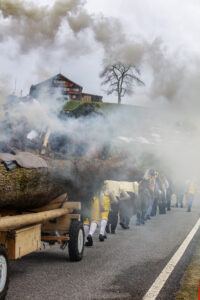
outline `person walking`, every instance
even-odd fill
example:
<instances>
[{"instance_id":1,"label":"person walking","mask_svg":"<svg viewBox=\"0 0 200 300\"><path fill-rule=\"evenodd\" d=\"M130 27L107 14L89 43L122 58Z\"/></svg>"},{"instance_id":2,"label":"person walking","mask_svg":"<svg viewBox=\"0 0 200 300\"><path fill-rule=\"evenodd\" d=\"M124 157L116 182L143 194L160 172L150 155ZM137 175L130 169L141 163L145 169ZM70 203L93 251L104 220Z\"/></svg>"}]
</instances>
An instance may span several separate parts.
<instances>
[{"instance_id":1,"label":"person walking","mask_svg":"<svg viewBox=\"0 0 200 300\"><path fill-rule=\"evenodd\" d=\"M104 183L106 183L106 190L108 195L109 193L110 201L111 201L110 210L108 217L108 222L106 228L106 232L108 233L115 234L118 222L119 209L120 191L119 181L114 181L108 180Z\"/></svg>"},{"instance_id":2,"label":"person walking","mask_svg":"<svg viewBox=\"0 0 200 300\"><path fill-rule=\"evenodd\" d=\"M151 199L151 193L149 187L150 185L148 173L146 172L144 176L140 182L139 181L138 196L136 199L136 217L137 215L136 225L144 225L145 223L145 216L148 208L149 202L150 197Z\"/></svg>"},{"instance_id":3,"label":"person walking","mask_svg":"<svg viewBox=\"0 0 200 300\"><path fill-rule=\"evenodd\" d=\"M146 175L148 179L149 177L149 192L150 196L147 210L145 217L146 220L149 220L150 218L150 217L152 210L154 202L154 197L155 183L156 179L155 175L155 171L153 169L149 169Z\"/></svg>"},{"instance_id":4,"label":"person walking","mask_svg":"<svg viewBox=\"0 0 200 300\"><path fill-rule=\"evenodd\" d=\"M114 195L114 193L110 187L108 181L104 181L104 184L102 190L94 197L91 212L91 223L89 227L87 228L89 224L89 220L88 219L84 222L85 228L85 234L86 238L85 243L86 246L92 246L93 244L93 236L97 228L98 224L100 224L100 226L99 241L103 242L105 238L108 238L105 234L106 227L108 222L108 218L110 211L111 206L112 204L117 202L118 203L116 198ZM118 212L117 215L118 217ZM112 226L111 229L112 231Z\"/></svg>"},{"instance_id":5,"label":"person walking","mask_svg":"<svg viewBox=\"0 0 200 300\"><path fill-rule=\"evenodd\" d=\"M123 229L129 229L130 216L131 202L130 203L131 196L125 190L121 190L120 195L120 204L119 208L120 224Z\"/></svg>"},{"instance_id":6,"label":"person walking","mask_svg":"<svg viewBox=\"0 0 200 300\"><path fill-rule=\"evenodd\" d=\"M193 203L195 196L196 188L196 184L194 179L190 180L186 183L186 202L187 212L191 212L192 203Z\"/></svg>"},{"instance_id":7,"label":"person walking","mask_svg":"<svg viewBox=\"0 0 200 300\"><path fill-rule=\"evenodd\" d=\"M151 216L156 216L157 212L157 209L159 202L160 197L162 193L161 189L161 184L159 180L159 174L156 170L155 173L155 179L154 194L154 198L151 214Z\"/></svg>"},{"instance_id":8,"label":"person walking","mask_svg":"<svg viewBox=\"0 0 200 300\"><path fill-rule=\"evenodd\" d=\"M166 183L164 175L159 175L158 178L158 183L160 187L159 205L159 214L166 214L166 196L167 190Z\"/></svg>"}]
</instances>

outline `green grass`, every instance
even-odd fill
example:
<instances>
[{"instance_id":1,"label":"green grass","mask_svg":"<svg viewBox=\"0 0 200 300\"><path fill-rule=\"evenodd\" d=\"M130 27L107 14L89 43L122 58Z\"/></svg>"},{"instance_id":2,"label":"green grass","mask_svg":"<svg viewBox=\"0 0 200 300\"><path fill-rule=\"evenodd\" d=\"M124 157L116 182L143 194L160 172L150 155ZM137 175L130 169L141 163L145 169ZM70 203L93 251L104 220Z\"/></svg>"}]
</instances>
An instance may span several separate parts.
<instances>
[{"instance_id":1,"label":"green grass","mask_svg":"<svg viewBox=\"0 0 200 300\"><path fill-rule=\"evenodd\" d=\"M111 111L116 110L122 110L131 111L135 113L142 113L147 110L146 108L142 107L124 104L118 105L117 103L99 102L91 102L83 101L71 100L73 101L69 101L64 105L63 110L66 111L71 111L75 110L79 107L85 105L90 105L97 109L98 109L104 112L105 114Z\"/></svg>"},{"instance_id":2,"label":"green grass","mask_svg":"<svg viewBox=\"0 0 200 300\"><path fill-rule=\"evenodd\" d=\"M67 111L66 110L72 111L78 107L80 105L81 101L77 101L73 100L75 101L69 101L64 105L63 110Z\"/></svg>"},{"instance_id":3,"label":"green grass","mask_svg":"<svg viewBox=\"0 0 200 300\"><path fill-rule=\"evenodd\" d=\"M72 111L78 107L84 105L88 104L96 108L103 109L111 108L112 106L112 108L117 106L119 105L111 103L97 102L91 102L83 101L71 100L73 101L68 101L63 108L64 110L68 110Z\"/></svg>"}]
</instances>

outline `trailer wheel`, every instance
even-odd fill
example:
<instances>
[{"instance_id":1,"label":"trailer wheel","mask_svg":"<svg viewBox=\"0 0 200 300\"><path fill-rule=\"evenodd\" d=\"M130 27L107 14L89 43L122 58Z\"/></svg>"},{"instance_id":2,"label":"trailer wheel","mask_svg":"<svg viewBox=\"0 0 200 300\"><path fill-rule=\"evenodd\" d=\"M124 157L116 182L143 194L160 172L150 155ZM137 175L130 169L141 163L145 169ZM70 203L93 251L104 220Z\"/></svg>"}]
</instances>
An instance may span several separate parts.
<instances>
[{"instance_id":1,"label":"trailer wheel","mask_svg":"<svg viewBox=\"0 0 200 300\"><path fill-rule=\"evenodd\" d=\"M9 269L8 258L8 254L6 249L3 244L0 244L0 299L4 300L7 293L9 281Z\"/></svg>"},{"instance_id":2,"label":"trailer wheel","mask_svg":"<svg viewBox=\"0 0 200 300\"><path fill-rule=\"evenodd\" d=\"M69 242L68 246L69 256L71 261L79 261L82 259L84 250L84 231L82 222L81 222L77 220L72 220L71 223L69 234L70 239Z\"/></svg>"}]
</instances>

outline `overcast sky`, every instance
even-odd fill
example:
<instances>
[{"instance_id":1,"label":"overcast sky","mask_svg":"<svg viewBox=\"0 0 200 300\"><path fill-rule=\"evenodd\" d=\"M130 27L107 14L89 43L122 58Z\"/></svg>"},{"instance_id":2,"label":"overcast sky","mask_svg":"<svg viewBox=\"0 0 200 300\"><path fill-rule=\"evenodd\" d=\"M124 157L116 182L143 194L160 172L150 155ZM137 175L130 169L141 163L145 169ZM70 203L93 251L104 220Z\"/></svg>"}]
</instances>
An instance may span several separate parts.
<instances>
[{"instance_id":1,"label":"overcast sky","mask_svg":"<svg viewBox=\"0 0 200 300\"><path fill-rule=\"evenodd\" d=\"M38 40L39 48L36 44L36 40L32 42L27 29L29 25L39 32L39 28L34 23L26 23L23 18L24 14L23 7L27 7L28 1L0 0L0 10L3 6L3 13L0 17L0 64L1 68L0 77L0 87L10 93L16 88L16 95L22 91L23 95L27 94L31 84L35 84L56 74L61 73L77 83L83 86L85 92L104 95L104 101L116 101L116 95L108 97L102 89L99 74L103 67L103 62L109 51L115 50L121 44L126 43L129 51L136 52L131 57L141 68L141 78L146 82L146 87L137 88L134 95L124 98L122 103L149 104L155 98L167 98L180 96L184 93L174 87L174 82L178 76L178 84L183 81L183 72L193 72L195 77L200 76L197 69L200 59L199 47L200 41L200 2L196 0L170 0L166 1L154 0L89 0L79 6L85 14L81 25L83 29L77 29L77 20L69 19L70 24L65 24L64 15L57 33L52 45L49 38L47 44ZM14 7L16 3L20 4L17 10L7 12L6 2L11 3ZM104 17L109 23L104 24L104 28L98 28L97 21ZM108 43L106 34L112 26L112 46ZM83 2L76 0L64 0L65 3L69 2L75 4ZM88 25L86 19L91 19L93 23L92 28ZM45 4L50 3L52 8L54 2L45 0L41 2ZM37 6L38 1L31 1ZM77 11L73 15L78 18ZM139 48L134 45L139 42ZM126 37L123 42L123 33ZM113 18L117 19L121 25L115 20ZM42 39L46 36L44 32ZM45 26L49 26L48 21ZM162 54L158 51L163 50ZM171 67L176 64L175 68Z\"/></svg>"}]
</instances>

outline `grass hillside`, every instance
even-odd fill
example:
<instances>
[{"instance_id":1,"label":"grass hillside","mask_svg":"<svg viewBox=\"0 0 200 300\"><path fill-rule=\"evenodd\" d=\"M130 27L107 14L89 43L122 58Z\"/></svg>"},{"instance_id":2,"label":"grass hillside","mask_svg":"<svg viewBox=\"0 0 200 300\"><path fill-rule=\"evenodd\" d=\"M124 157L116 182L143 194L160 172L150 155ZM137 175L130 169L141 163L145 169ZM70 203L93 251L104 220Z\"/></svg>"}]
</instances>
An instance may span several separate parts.
<instances>
[{"instance_id":1,"label":"grass hillside","mask_svg":"<svg viewBox=\"0 0 200 300\"><path fill-rule=\"evenodd\" d=\"M91 102L81 101L71 100L73 101L69 101L64 105L63 109L66 113L68 111L73 112L82 107L86 106L90 106L94 108L95 110L99 110L105 114L114 111L125 111L130 113L139 114L139 115L142 114L146 113L148 111L149 113L149 109L142 107L132 105L122 104L119 105L115 103L99 102Z\"/></svg>"}]
</instances>

